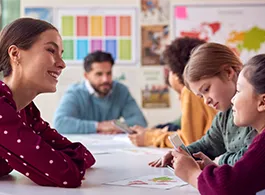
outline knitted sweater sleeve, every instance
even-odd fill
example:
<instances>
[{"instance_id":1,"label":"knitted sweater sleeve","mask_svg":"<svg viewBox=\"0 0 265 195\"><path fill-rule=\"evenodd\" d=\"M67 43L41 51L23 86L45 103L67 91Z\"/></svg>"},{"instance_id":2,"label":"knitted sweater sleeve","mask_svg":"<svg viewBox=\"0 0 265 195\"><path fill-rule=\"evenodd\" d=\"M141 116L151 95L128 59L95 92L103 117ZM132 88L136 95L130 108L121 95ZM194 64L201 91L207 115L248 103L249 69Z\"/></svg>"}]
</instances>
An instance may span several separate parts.
<instances>
[{"instance_id":1,"label":"knitted sweater sleeve","mask_svg":"<svg viewBox=\"0 0 265 195\"><path fill-rule=\"evenodd\" d=\"M221 194L225 195L242 194L254 194L260 191L265 188L265 181L263 178L265 174L265 149L264 151L265 143L265 131L255 138L255 139L249 149L241 159L232 167L228 165L218 166L211 165L205 168L202 172L198 178L198 186L199 190L202 195L210 195Z\"/></svg>"}]
</instances>

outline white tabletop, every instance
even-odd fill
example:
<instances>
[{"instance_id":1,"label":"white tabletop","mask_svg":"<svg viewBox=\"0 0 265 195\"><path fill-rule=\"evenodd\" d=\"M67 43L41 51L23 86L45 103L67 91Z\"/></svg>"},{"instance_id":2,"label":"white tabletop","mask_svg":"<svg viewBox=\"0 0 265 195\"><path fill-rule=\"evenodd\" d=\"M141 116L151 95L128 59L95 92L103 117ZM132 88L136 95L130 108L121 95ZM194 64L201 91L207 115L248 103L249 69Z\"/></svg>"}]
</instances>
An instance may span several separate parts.
<instances>
[{"instance_id":1,"label":"white tabletop","mask_svg":"<svg viewBox=\"0 0 265 195\"><path fill-rule=\"evenodd\" d=\"M42 187L37 185L24 176L15 171L14 171L8 176L0 179L0 195L7 195L11 194L24 195L36 194L41 195L53 195L57 194L64 195L71 195L69 194L79 195L92 194L90 195L104 194L109 195L113 194L117 195L122 194L130 195L143 194L157 195L166 194L183 194L188 195L199 194L198 190L189 185L179 187L175 187L169 190L134 187L129 187L106 185L105 183L124 179L134 177L138 177L148 175L167 175L172 174L167 168L153 168L148 166L148 162L149 162L160 157L166 150L142 148L133 147L123 135L119 136L92 135L78 136L73 135L71 136L67 135L68 138L73 141L79 140L91 150L96 159L96 164L86 172L85 179L81 187L74 189L70 189L50 187ZM141 153L142 150L145 153Z\"/></svg>"}]
</instances>

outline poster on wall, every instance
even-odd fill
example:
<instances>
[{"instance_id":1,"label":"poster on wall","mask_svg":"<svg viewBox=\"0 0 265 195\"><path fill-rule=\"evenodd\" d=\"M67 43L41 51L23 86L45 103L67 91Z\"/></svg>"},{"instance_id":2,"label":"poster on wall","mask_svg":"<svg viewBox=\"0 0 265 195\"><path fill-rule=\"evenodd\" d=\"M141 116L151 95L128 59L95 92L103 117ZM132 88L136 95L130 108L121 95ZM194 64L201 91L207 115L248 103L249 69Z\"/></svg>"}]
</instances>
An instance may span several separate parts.
<instances>
[{"instance_id":1,"label":"poster on wall","mask_svg":"<svg viewBox=\"0 0 265 195\"><path fill-rule=\"evenodd\" d=\"M265 24L261 18L265 18L265 3L259 4L248 3L242 4L243 3L233 4L232 3L226 4L221 4L207 3L201 4L198 3L194 4L175 4L173 10L174 16L173 25L175 37L179 37L188 36L206 40L210 42L215 42L227 45L239 56L243 62L245 62L254 55L261 53L265 53Z\"/></svg>"},{"instance_id":2,"label":"poster on wall","mask_svg":"<svg viewBox=\"0 0 265 195\"><path fill-rule=\"evenodd\" d=\"M150 26L143 26L141 27L142 41L141 51L142 55L142 59L141 61L142 65L161 65L165 64L164 59L162 54L165 49L166 45L170 43L170 39L168 25L154 25Z\"/></svg>"},{"instance_id":3,"label":"poster on wall","mask_svg":"<svg viewBox=\"0 0 265 195\"><path fill-rule=\"evenodd\" d=\"M163 69L163 67L151 67L153 68L147 67L149 68L143 68L142 73L141 93L142 97L142 107L145 108L166 108L170 107L170 104L169 89L166 83L165 82L165 77Z\"/></svg>"},{"instance_id":4,"label":"poster on wall","mask_svg":"<svg viewBox=\"0 0 265 195\"><path fill-rule=\"evenodd\" d=\"M141 106L141 97L140 92L141 82L141 69L140 67L130 66L131 67L125 66L114 66L112 70L112 76L113 80L117 81L127 86L131 94L134 98L139 106Z\"/></svg>"},{"instance_id":5,"label":"poster on wall","mask_svg":"<svg viewBox=\"0 0 265 195\"><path fill-rule=\"evenodd\" d=\"M136 65L137 52L137 46L138 48L136 37L136 9L132 8L77 8L73 9L67 8L69 9L58 9L58 18L57 25L62 37L65 50L63 57L66 63L81 63L86 55L97 50L105 51L111 53L117 64L128 65Z\"/></svg>"},{"instance_id":6,"label":"poster on wall","mask_svg":"<svg viewBox=\"0 0 265 195\"><path fill-rule=\"evenodd\" d=\"M26 7L24 11L24 13L25 17L29 17L39 19L44 20L50 23L53 23L53 10L52 8L36 7Z\"/></svg>"},{"instance_id":7,"label":"poster on wall","mask_svg":"<svg viewBox=\"0 0 265 195\"><path fill-rule=\"evenodd\" d=\"M140 21L141 19L141 24L168 24L169 22L169 0L141 0L141 16Z\"/></svg>"}]
</instances>

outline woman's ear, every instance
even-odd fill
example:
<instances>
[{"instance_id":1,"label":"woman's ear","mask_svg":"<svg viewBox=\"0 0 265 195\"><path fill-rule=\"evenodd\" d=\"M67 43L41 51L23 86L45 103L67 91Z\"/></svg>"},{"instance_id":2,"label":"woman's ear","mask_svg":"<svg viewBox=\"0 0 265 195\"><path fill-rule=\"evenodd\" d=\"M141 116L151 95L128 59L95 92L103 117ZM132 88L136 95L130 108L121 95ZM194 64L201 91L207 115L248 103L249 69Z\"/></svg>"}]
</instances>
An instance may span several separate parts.
<instances>
[{"instance_id":1,"label":"woman's ear","mask_svg":"<svg viewBox=\"0 0 265 195\"><path fill-rule=\"evenodd\" d=\"M19 64L20 60L20 52L18 47L14 45L11 45L8 49L8 53L10 58L10 62L11 64L16 63L14 64Z\"/></svg>"},{"instance_id":2,"label":"woman's ear","mask_svg":"<svg viewBox=\"0 0 265 195\"><path fill-rule=\"evenodd\" d=\"M264 112L265 110L265 94L260 94L258 98L258 102L257 109L259 112Z\"/></svg>"}]
</instances>

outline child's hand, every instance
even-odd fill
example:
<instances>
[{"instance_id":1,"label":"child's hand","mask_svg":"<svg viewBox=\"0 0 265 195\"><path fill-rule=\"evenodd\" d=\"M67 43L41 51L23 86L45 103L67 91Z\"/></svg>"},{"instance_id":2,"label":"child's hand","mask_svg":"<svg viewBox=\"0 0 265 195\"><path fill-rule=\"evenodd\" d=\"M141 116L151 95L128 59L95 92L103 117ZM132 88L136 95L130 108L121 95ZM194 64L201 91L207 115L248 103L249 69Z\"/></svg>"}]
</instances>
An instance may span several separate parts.
<instances>
[{"instance_id":1,"label":"child's hand","mask_svg":"<svg viewBox=\"0 0 265 195\"><path fill-rule=\"evenodd\" d=\"M144 127L138 126L132 126L134 127L130 127L130 128L137 133L128 135L129 138L134 145L139 146L145 146L144 137L145 139L145 133L146 129Z\"/></svg>"},{"instance_id":2,"label":"child's hand","mask_svg":"<svg viewBox=\"0 0 265 195\"><path fill-rule=\"evenodd\" d=\"M183 150L179 147L178 149L172 152L172 154L174 157L174 161L173 165L175 172L175 174L183 180L189 183L195 187L197 187L197 178L201 172L201 170L199 166L193 158Z\"/></svg>"},{"instance_id":3,"label":"child's hand","mask_svg":"<svg viewBox=\"0 0 265 195\"><path fill-rule=\"evenodd\" d=\"M149 163L149 166L156 167L166 167L167 165L172 166L172 162L171 161L173 160L172 151L170 151L166 153L167 154L162 157L156 160Z\"/></svg>"},{"instance_id":4,"label":"child's hand","mask_svg":"<svg viewBox=\"0 0 265 195\"><path fill-rule=\"evenodd\" d=\"M217 165L210 159L210 158L201 152L197 152L199 153L194 153L193 156L202 160L197 160L197 162L199 165L202 171L206 166L207 166L211 164Z\"/></svg>"}]
</instances>

